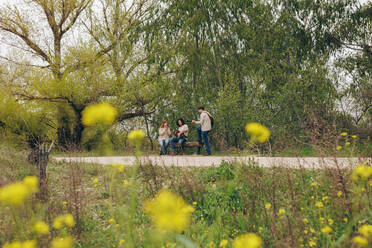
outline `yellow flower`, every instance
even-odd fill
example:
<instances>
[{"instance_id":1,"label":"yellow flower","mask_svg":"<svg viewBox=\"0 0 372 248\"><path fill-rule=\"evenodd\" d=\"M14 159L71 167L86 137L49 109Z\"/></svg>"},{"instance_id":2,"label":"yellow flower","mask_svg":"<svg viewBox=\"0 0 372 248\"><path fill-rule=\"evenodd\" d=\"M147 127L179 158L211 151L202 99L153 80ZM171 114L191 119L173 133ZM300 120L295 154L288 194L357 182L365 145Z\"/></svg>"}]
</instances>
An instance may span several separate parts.
<instances>
[{"instance_id":1,"label":"yellow flower","mask_svg":"<svg viewBox=\"0 0 372 248\"><path fill-rule=\"evenodd\" d=\"M20 205L33 193L35 189L33 188L28 188L30 187L25 184L25 182L14 182L16 183L9 184L5 186L0 188L0 204L1 202L6 205L11 205L15 206Z\"/></svg>"},{"instance_id":2,"label":"yellow flower","mask_svg":"<svg viewBox=\"0 0 372 248\"><path fill-rule=\"evenodd\" d=\"M37 242L34 240L28 240L23 242L21 247L24 248L36 248L37 246Z\"/></svg>"},{"instance_id":3,"label":"yellow flower","mask_svg":"<svg viewBox=\"0 0 372 248\"><path fill-rule=\"evenodd\" d=\"M315 233L315 230L312 228L310 228L310 232L313 233Z\"/></svg>"},{"instance_id":4,"label":"yellow flower","mask_svg":"<svg viewBox=\"0 0 372 248\"><path fill-rule=\"evenodd\" d=\"M226 247L228 243L229 242L225 239L221 240L221 241L219 245L219 247Z\"/></svg>"},{"instance_id":5,"label":"yellow flower","mask_svg":"<svg viewBox=\"0 0 372 248\"><path fill-rule=\"evenodd\" d=\"M352 135L351 137L354 139L358 138L357 137L357 135Z\"/></svg>"},{"instance_id":6,"label":"yellow flower","mask_svg":"<svg viewBox=\"0 0 372 248\"><path fill-rule=\"evenodd\" d=\"M190 216L194 209L194 208L186 204L183 198L167 190L161 190L153 200L147 200L144 204L144 209L146 213L150 216L153 222L157 228L164 230L176 232L181 232L189 226L190 222Z\"/></svg>"},{"instance_id":7,"label":"yellow flower","mask_svg":"<svg viewBox=\"0 0 372 248\"><path fill-rule=\"evenodd\" d=\"M54 248L71 248L73 245L74 241L72 237L68 236L66 237L54 238L51 243L51 247Z\"/></svg>"},{"instance_id":8,"label":"yellow flower","mask_svg":"<svg viewBox=\"0 0 372 248\"><path fill-rule=\"evenodd\" d=\"M65 201L63 201L63 205L66 206L67 204L67 202Z\"/></svg>"},{"instance_id":9,"label":"yellow flower","mask_svg":"<svg viewBox=\"0 0 372 248\"><path fill-rule=\"evenodd\" d=\"M330 226L326 226L322 228L321 227L321 232L325 234L328 234L332 232L333 231L331 227Z\"/></svg>"},{"instance_id":10,"label":"yellow flower","mask_svg":"<svg viewBox=\"0 0 372 248\"><path fill-rule=\"evenodd\" d=\"M328 196L324 196L323 198L322 196L322 201L326 201L329 197Z\"/></svg>"},{"instance_id":11,"label":"yellow flower","mask_svg":"<svg viewBox=\"0 0 372 248\"><path fill-rule=\"evenodd\" d=\"M67 214L65 215L61 215L56 217L53 222L53 227L56 229L60 229L65 225L69 227L73 227L75 224L75 222L73 216L71 214Z\"/></svg>"},{"instance_id":12,"label":"yellow flower","mask_svg":"<svg viewBox=\"0 0 372 248\"><path fill-rule=\"evenodd\" d=\"M280 208L279 211L279 215L285 214L287 212L282 208Z\"/></svg>"},{"instance_id":13,"label":"yellow flower","mask_svg":"<svg viewBox=\"0 0 372 248\"><path fill-rule=\"evenodd\" d=\"M309 241L308 243L309 247L316 247L316 245L317 245L315 241Z\"/></svg>"},{"instance_id":14,"label":"yellow flower","mask_svg":"<svg viewBox=\"0 0 372 248\"><path fill-rule=\"evenodd\" d=\"M344 218L343 219L343 220L345 223L348 222L348 218L346 217Z\"/></svg>"},{"instance_id":15,"label":"yellow flower","mask_svg":"<svg viewBox=\"0 0 372 248\"><path fill-rule=\"evenodd\" d=\"M306 230L304 230L304 234L308 234L308 231Z\"/></svg>"},{"instance_id":16,"label":"yellow flower","mask_svg":"<svg viewBox=\"0 0 372 248\"><path fill-rule=\"evenodd\" d=\"M264 143L265 142L269 139L270 135L270 132L268 128L263 125L260 124L255 122L251 122L253 123L248 123L245 127L246 133L250 135L251 135L251 141L254 142Z\"/></svg>"},{"instance_id":17,"label":"yellow flower","mask_svg":"<svg viewBox=\"0 0 372 248\"><path fill-rule=\"evenodd\" d=\"M337 194L338 197L341 197L343 193L340 191L338 191Z\"/></svg>"},{"instance_id":18,"label":"yellow flower","mask_svg":"<svg viewBox=\"0 0 372 248\"><path fill-rule=\"evenodd\" d=\"M326 218L320 217L319 220L321 223L324 223L325 219Z\"/></svg>"},{"instance_id":19,"label":"yellow flower","mask_svg":"<svg viewBox=\"0 0 372 248\"><path fill-rule=\"evenodd\" d=\"M309 222L307 218L304 218L303 221L304 223L308 223Z\"/></svg>"},{"instance_id":20,"label":"yellow flower","mask_svg":"<svg viewBox=\"0 0 372 248\"><path fill-rule=\"evenodd\" d=\"M117 115L118 114L116 109L111 105L107 103L101 103L99 104L91 105L85 108L82 113L82 123L86 126L93 126L97 124L98 123L103 123L109 125L113 123Z\"/></svg>"},{"instance_id":21,"label":"yellow flower","mask_svg":"<svg viewBox=\"0 0 372 248\"><path fill-rule=\"evenodd\" d=\"M372 225L366 224L364 225L362 225L358 230L358 232L364 236L365 238L369 238L372 237Z\"/></svg>"},{"instance_id":22,"label":"yellow flower","mask_svg":"<svg viewBox=\"0 0 372 248\"><path fill-rule=\"evenodd\" d=\"M42 235L47 234L49 232L49 228L48 224L44 223L46 222L41 221L37 221L34 225L33 228L34 232L35 232Z\"/></svg>"},{"instance_id":23,"label":"yellow flower","mask_svg":"<svg viewBox=\"0 0 372 248\"><path fill-rule=\"evenodd\" d=\"M123 172L124 170L124 165L122 164L117 164L115 163L111 165L112 167L116 169L120 172Z\"/></svg>"},{"instance_id":24,"label":"yellow flower","mask_svg":"<svg viewBox=\"0 0 372 248\"><path fill-rule=\"evenodd\" d=\"M38 190L38 178L35 176L28 176L23 179L24 186L25 185L31 193L35 193L38 192L39 188Z\"/></svg>"},{"instance_id":25,"label":"yellow flower","mask_svg":"<svg viewBox=\"0 0 372 248\"><path fill-rule=\"evenodd\" d=\"M359 247L366 247L368 244L368 240L365 238L361 236L356 236L352 239L353 243L354 243Z\"/></svg>"},{"instance_id":26,"label":"yellow flower","mask_svg":"<svg viewBox=\"0 0 372 248\"><path fill-rule=\"evenodd\" d=\"M347 141L346 143L345 141L345 146L349 146L350 144L351 143Z\"/></svg>"},{"instance_id":27,"label":"yellow flower","mask_svg":"<svg viewBox=\"0 0 372 248\"><path fill-rule=\"evenodd\" d=\"M271 203L266 203L265 205L265 209L270 209L271 207Z\"/></svg>"},{"instance_id":28,"label":"yellow flower","mask_svg":"<svg viewBox=\"0 0 372 248\"><path fill-rule=\"evenodd\" d=\"M342 149L342 146L338 145L336 148L337 151L338 149L338 151Z\"/></svg>"},{"instance_id":29,"label":"yellow flower","mask_svg":"<svg viewBox=\"0 0 372 248\"><path fill-rule=\"evenodd\" d=\"M98 178L94 178L93 181L94 184L98 184L99 180Z\"/></svg>"},{"instance_id":30,"label":"yellow flower","mask_svg":"<svg viewBox=\"0 0 372 248\"><path fill-rule=\"evenodd\" d=\"M343 132L342 131L341 136L345 136L344 137L348 135L347 132Z\"/></svg>"},{"instance_id":31,"label":"yellow flower","mask_svg":"<svg viewBox=\"0 0 372 248\"><path fill-rule=\"evenodd\" d=\"M137 146L141 145L141 144L143 140L146 135L142 130L134 130L129 133L128 138L131 142Z\"/></svg>"},{"instance_id":32,"label":"yellow flower","mask_svg":"<svg viewBox=\"0 0 372 248\"><path fill-rule=\"evenodd\" d=\"M318 183L315 181L311 183L311 186L314 187L318 186Z\"/></svg>"},{"instance_id":33,"label":"yellow flower","mask_svg":"<svg viewBox=\"0 0 372 248\"><path fill-rule=\"evenodd\" d=\"M359 166L355 168L352 174L352 177L353 181L358 181L359 179L360 178L367 179L372 176L372 168L371 166L363 165L359 165Z\"/></svg>"},{"instance_id":34,"label":"yellow flower","mask_svg":"<svg viewBox=\"0 0 372 248\"><path fill-rule=\"evenodd\" d=\"M262 243L263 243L260 237L257 235L253 233L249 233L241 235L240 236L233 240L233 248L257 248L262 247Z\"/></svg>"},{"instance_id":35,"label":"yellow flower","mask_svg":"<svg viewBox=\"0 0 372 248\"><path fill-rule=\"evenodd\" d=\"M124 180L123 182L124 186L126 186L127 187L132 185L132 182L127 180Z\"/></svg>"},{"instance_id":36,"label":"yellow flower","mask_svg":"<svg viewBox=\"0 0 372 248\"><path fill-rule=\"evenodd\" d=\"M64 223L69 227L73 227L75 226L75 222L73 216L71 214L67 214L64 216L65 220L64 218Z\"/></svg>"},{"instance_id":37,"label":"yellow flower","mask_svg":"<svg viewBox=\"0 0 372 248\"><path fill-rule=\"evenodd\" d=\"M110 224L114 224L115 222L116 221L112 218L110 218L109 221Z\"/></svg>"},{"instance_id":38,"label":"yellow flower","mask_svg":"<svg viewBox=\"0 0 372 248\"><path fill-rule=\"evenodd\" d=\"M324 206L322 202L319 201L315 203L315 206L319 208L322 208Z\"/></svg>"},{"instance_id":39,"label":"yellow flower","mask_svg":"<svg viewBox=\"0 0 372 248\"><path fill-rule=\"evenodd\" d=\"M197 202L195 201L194 200L192 204L195 206L197 205Z\"/></svg>"},{"instance_id":40,"label":"yellow flower","mask_svg":"<svg viewBox=\"0 0 372 248\"><path fill-rule=\"evenodd\" d=\"M125 243L125 241L126 240L122 239L119 241L119 245L121 245Z\"/></svg>"},{"instance_id":41,"label":"yellow flower","mask_svg":"<svg viewBox=\"0 0 372 248\"><path fill-rule=\"evenodd\" d=\"M329 225L333 225L334 222L333 219L329 218L328 221Z\"/></svg>"}]
</instances>

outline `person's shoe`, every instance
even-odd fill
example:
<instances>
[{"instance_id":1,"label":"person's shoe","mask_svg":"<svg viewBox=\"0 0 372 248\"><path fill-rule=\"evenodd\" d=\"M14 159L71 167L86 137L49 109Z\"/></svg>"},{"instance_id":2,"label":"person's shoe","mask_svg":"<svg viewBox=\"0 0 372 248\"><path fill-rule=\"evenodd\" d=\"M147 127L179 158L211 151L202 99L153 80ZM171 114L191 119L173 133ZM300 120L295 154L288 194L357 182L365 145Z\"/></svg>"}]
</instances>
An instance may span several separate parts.
<instances>
[{"instance_id":1,"label":"person's shoe","mask_svg":"<svg viewBox=\"0 0 372 248\"><path fill-rule=\"evenodd\" d=\"M171 152L170 155L173 156L177 154L175 152Z\"/></svg>"},{"instance_id":2,"label":"person's shoe","mask_svg":"<svg viewBox=\"0 0 372 248\"><path fill-rule=\"evenodd\" d=\"M211 156L211 154L203 154L203 156Z\"/></svg>"},{"instance_id":3,"label":"person's shoe","mask_svg":"<svg viewBox=\"0 0 372 248\"><path fill-rule=\"evenodd\" d=\"M185 153L181 152L177 155L185 155L183 154Z\"/></svg>"}]
</instances>

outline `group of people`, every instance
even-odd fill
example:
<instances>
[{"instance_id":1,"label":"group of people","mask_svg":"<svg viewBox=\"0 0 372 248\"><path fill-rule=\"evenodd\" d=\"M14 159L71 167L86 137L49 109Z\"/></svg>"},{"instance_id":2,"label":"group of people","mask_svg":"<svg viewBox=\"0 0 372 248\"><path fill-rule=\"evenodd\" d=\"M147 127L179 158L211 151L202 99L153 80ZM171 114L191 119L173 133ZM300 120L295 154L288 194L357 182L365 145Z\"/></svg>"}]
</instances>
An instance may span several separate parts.
<instances>
[{"instance_id":1,"label":"group of people","mask_svg":"<svg viewBox=\"0 0 372 248\"><path fill-rule=\"evenodd\" d=\"M184 153L185 142L187 141L189 133L189 127L181 117L176 122L178 129L173 132L174 136L170 138L172 133L167 120L163 121L159 129L159 143L161 147L161 155L166 155L168 144L171 148L171 155L176 155L176 144L179 143L181 151L178 155L183 155ZM191 123L200 125L197 128L197 137L200 147L204 142L206 149L206 155L211 155L211 151L210 146L208 139L208 135L212 128L212 117L202 106L197 109L200 114L200 121L192 120ZM198 154L200 154L200 149L198 149Z\"/></svg>"}]
</instances>

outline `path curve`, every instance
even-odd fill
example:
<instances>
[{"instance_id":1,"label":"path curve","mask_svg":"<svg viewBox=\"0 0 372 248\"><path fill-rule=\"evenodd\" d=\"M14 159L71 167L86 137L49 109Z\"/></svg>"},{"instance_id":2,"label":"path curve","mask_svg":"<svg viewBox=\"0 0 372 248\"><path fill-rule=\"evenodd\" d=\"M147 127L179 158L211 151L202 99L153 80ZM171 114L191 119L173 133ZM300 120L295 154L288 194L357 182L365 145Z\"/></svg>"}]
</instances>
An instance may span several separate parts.
<instances>
[{"instance_id":1,"label":"path curve","mask_svg":"<svg viewBox=\"0 0 372 248\"><path fill-rule=\"evenodd\" d=\"M292 157L267 157L245 156L239 156L235 157L229 156L159 156L152 155L148 156L143 156L139 158L142 163L150 163L162 166L208 166L219 165L222 161L245 163L254 162L263 167L272 167L276 166L280 167L301 168L305 168L309 169L316 168L351 168L365 161L371 162L372 158L355 158L307 157L300 158ZM136 157L132 156L112 156L110 157L53 157L53 159L57 161L90 163L103 164L110 164L117 163L127 165L133 165L136 161Z\"/></svg>"}]
</instances>

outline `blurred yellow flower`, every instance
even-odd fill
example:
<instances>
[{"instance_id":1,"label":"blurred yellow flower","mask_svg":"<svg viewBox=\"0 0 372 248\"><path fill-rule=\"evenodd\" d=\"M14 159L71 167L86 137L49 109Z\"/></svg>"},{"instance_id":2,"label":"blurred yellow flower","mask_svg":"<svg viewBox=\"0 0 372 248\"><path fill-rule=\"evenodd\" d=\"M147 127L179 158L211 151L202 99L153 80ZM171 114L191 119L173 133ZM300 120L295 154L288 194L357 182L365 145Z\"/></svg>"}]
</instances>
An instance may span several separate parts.
<instances>
[{"instance_id":1,"label":"blurred yellow flower","mask_svg":"<svg viewBox=\"0 0 372 248\"><path fill-rule=\"evenodd\" d=\"M331 227L330 226L326 226L322 228L321 227L321 232L325 234L328 234L332 232L333 231Z\"/></svg>"},{"instance_id":2,"label":"blurred yellow flower","mask_svg":"<svg viewBox=\"0 0 372 248\"><path fill-rule=\"evenodd\" d=\"M365 238L361 236L355 236L352 240L352 242L356 244L359 247L367 247L368 244L368 240Z\"/></svg>"},{"instance_id":3,"label":"blurred yellow flower","mask_svg":"<svg viewBox=\"0 0 372 248\"><path fill-rule=\"evenodd\" d=\"M36 240L26 240L28 241L24 241L21 246L23 248L35 248L37 247L37 243Z\"/></svg>"},{"instance_id":4,"label":"blurred yellow flower","mask_svg":"<svg viewBox=\"0 0 372 248\"><path fill-rule=\"evenodd\" d=\"M333 225L334 222L333 219L329 218L328 217L328 221L329 225Z\"/></svg>"},{"instance_id":5,"label":"blurred yellow flower","mask_svg":"<svg viewBox=\"0 0 372 248\"><path fill-rule=\"evenodd\" d=\"M34 232L35 232L42 235L49 233L49 228L48 224L44 223L46 222L41 221L37 221L34 225L33 228Z\"/></svg>"},{"instance_id":6,"label":"blurred yellow flower","mask_svg":"<svg viewBox=\"0 0 372 248\"><path fill-rule=\"evenodd\" d=\"M265 142L269 139L270 135L270 130L266 127L256 122L251 122L253 123L248 123L245 127L246 133L250 135L251 137L251 141L254 142L264 143Z\"/></svg>"},{"instance_id":7,"label":"blurred yellow flower","mask_svg":"<svg viewBox=\"0 0 372 248\"><path fill-rule=\"evenodd\" d=\"M265 209L270 209L271 207L271 203L266 203L265 205Z\"/></svg>"},{"instance_id":8,"label":"blurred yellow flower","mask_svg":"<svg viewBox=\"0 0 372 248\"><path fill-rule=\"evenodd\" d=\"M342 146L338 145L336 148L337 151L338 149L338 151L342 149Z\"/></svg>"},{"instance_id":9,"label":"blurred yellow flower","mask_svg":"<svg viewBox=\"0 0 372 248\"><path fill-rule=\"evenodd\" d=\"M28 188L31 193L35 193L38 192L39 188L38 190L38 183L39 181L37 177L35 176L26 176L23 180L23 182Z\"/></svg>"},{"instance_id":10,"label":"blurred yellow flower","mask_svg":"<svg viewBox=\"0 0 372 248\"><path fill-rule=\"evenodd\" d=\"M233 248L257 248L262 247L263 242L259 236L253 233L249 233L241 235L234 239L233 244Z\"/></svg>"},{"instance_id":11,"label":"blurred yellow flower","mask_svg":"<svg viewBox=\"0 0 372 248\"><path fill-rule=\"evenodd\" d=\"M72 237L68 236L66 237L64 237L54 238L51 243L51 247L54 248L69 248L73 247L73 245L74 241Z\"/></svg>"},{"instance_id":12,"label":"blurred yellow flower","mask_svg":"<svg viewBox=\"0 0 372 248\"><path fill-rule=\"evenodd\" d=\"M162 230L177 232L181 232L189 226L191 213L194 211L194 208L189 205L187 205L183 198L167 190L161 190L154 199L149 200L145 201L144 206L145 213L149 215L156 227Z\"/></svg>"},{"instance_id":13,"label":"blurred yellow flower","mask_svg":"<svg viewBox=\"0 0 372 248\"><path fill-rule=\"evenodd\" d=\"M315 241L309 241L308 243L309 247L316 247L316 245L317 245Z\"/></svg>"},{"instance_id":14,"label":"blurred yellow flower","mask_svg":"<svg viewBox=\"0 0 372 248\"><path fill-rule=\"evenodd\" d=\"M304 230L304 234L308 234L308 231L306 230Z\"/></svg>"},{"instance_id":15,"label":"blurred yellow flower","mask_svg":"<svg viewBox=\"0 0 372 248\"><path fill-rule=\"evenodd\" d=\"M319 220L321 223L324 223L325 219L326 218L320 217Z\"/></svg>"},{"instance_id":16,"label":"blurred yellow flower","mask_svg":"<svg viewBox=\"0 0 372 248\"><path fill-rule=\"evenodd\" d=\"M127 187L132 185L132 182L127 180L124 180L123 182L124 186L126 186Z\"/></svg>"},{"instance_id":17,"label":"blurred yellow flower","mask_svg":"<svg viewBox=\"0 0 372 248\"><path fill-rule=\"evenodd\" d=\"M195 201L194 200L192 204L195 206L197 205L197 202Z\"/></svg>"},{"instance_id":18,"label":"blurred yellow flower","mask_svg":"<svg viewBox=\"0 0 372 248\"><path fill-rule=\"evenodd\" d=\"M123 172L124 170L124 165L123 164L119 164L115 163L111 165L112 167L116 169L120 172Z\"/></svg>"},{"instance_id":19,"label":"blurred yellow flower","mask_svg":"<svg viewBox=\"0 0 372 248\"><path fill-rule=\"evenodd\" d=\"M346 143L345 141L345 146L349 146L350 144L350 142L348 140Z\"/></svg>"},{"instance_id":20,"label":"blurred yellow flower","mask_svg":"<svg viewBox=\"0 0 372 248\"><path fill-rule=\"evenodd\" d=\"M115 222L116 221L112 218L110 218L109 221L110 224L114 224Z\"/></svg>"},{"instance_id":21,"label":"blurred yellow flower","mask_svg":"<svg viewBox=\"0 0 372 248\"><path fill-rule=\"evenodd\" d=\"M360 178L367 179L372 176L372 167L370 166L364 165L360 165L354 169L352 175L353 182L354 181L358 181L359 179Z\"/></svg>"},{"instance_id":22,"label":"blurred yellow flower","mask_svg":"<svg viewBox=\"0 0 372 248\"><path fill-rule=\"evenodd\" d=\"M286 213L286 211L282 208L280 208L278 213L280 214L278 215L282 215Z\"/></svg>"},{"instance_id":23,"label":"blurred yellow flower","mask_svg":"<svg viewBox=\"0 0 372 248\"><path fill-rule=\"evenodd\" d=\"M341 197L343 193L340 191L338 191L337 194L338 197Z\"/></svg>"},{"instance_id":24,"label":"blurred yellow flower","mask_svg":"<svg viewBox=\"0 0 372 248\"><path fill-rule=\"evenodd\" d=\"M321 208L325 205L321 202L319 201L315 203L315 206L319 208Z\"/></svg>"},{"instance_id":25,"label":"blurred yellow flower","mask_svg":"<svg viewBox=\"0 0 372 248\"><path fill-rule=\"evenodd\" d=\"M345 223L348 222L348 218L346 217L344 218L343 219L343 220Z\"/></svg>"},{"instance_id":26,"label":"blurred yellow flower","mask_svg":"<svg viewBox=\"0 0 372 248\"><path fill-rule=\"evenodd\" d=\"M119 241L119 245L121 245L125 243L125 241L126 240L122 239Z\"/></svg>"},{"instance_id":27,"label":"blurred yellow flower","mask_svg":"<svg viewBox=\"0 0 372 248\"><path fill-rule=\"evenodd\" d=\"M364 226L363 224L360 228L359 226L358 232L364 236L365 238L369 238L372 237L372 225L366 224Z\"/></svg>"},{"instance_id":28,"label":"blurred yellow flower","mask_svg":"<svg viewBox=\"0 0 372 248\"><path fill-rule=\"evenodd\" d=\"M68 204L67 203L66 201L63 201L63 204L64 206Z\"/></svg>"},{"instance_id":29,"label":"blurred yellow flower","mask_svg":"<svg viewBox=\"0 0 372 248\"><path fill-rule=\"evenodd\" d=\"M318 183L315 181L311 183L311 186L314 187L318 186Z\"/></svg>"},{"instance_id":30,"label":"blurred yellow flower","mask_svg":"<svg viewBox=\"0 0 372 248\"><path fill-rule=\"evenodd\" d=\"M312 228L310 228L310 232L313 233L315 233L315 230Z\"/></svg>"},{"instance_id":31,"label":"blurred yellow flower","mask_svg":"<svg viewBox=\"0 0 372 248\"><path fill-rule=\"evenodd\" d=\"M326 201L329 197L328 196L324 196L323 198L322 196L322 201Z\"/></svg>"},{"instance_id":32,"label":"blurred yellow flower","mask_svg":"<svg viewBox=\"0 0 372 248\"><path fill-rule=\"evenodd\" d=\"M307 218L304 218L303 221L304 223L308 223L309 222Z\"/></svg>"},{"instance_id":33,"label":"blurred yellow flower","mask_svg":"<svg viewBox=\"0 0 372 248\"><path fill-rule=\"evenodd\" d=\"M94 178L93 181L94 184L98 184L99 180L98 178Z\"/></svg>"},{"instance_id":34,"label":"blurred yellow flower","mask_svg":"<svg viewBox=\"0 0 372 248\"><path fill-rule=\"evenodd\" d=\"M341 136L345 136L344 137L348 135L348 133L347 132L343 132L342 131Z\"/></svg>"},{"instance_id":35,"label":"blurred yellow flower","mask_svg":"<svg viewBox=\"0 0 372 248\"><path fill-rule=\"evenodd\" d=\"M53 227L58 230L59 229L60 229L65 225L69 227L73 227L75 224L75 222L73 216L70 214L64 214L66 215L61 215L56 217L53 222Z\"/></svg>"},{"instance_id":36,"label":"blurred yellow flower","mask_svg":"<svg viewBox=\"0 0 372 248\"><path fill-rule=\"evenodd\" d=\"M357 135L352 135L351 137L354 139L358 138L357 137Z\"/></svg>"},{"instance_id":37,"label":"blurred yellow flower","mask_svg":"<svg viewBox=\"0 0 372 248\"><path fill-rule=\"evenodd\" d=\"M226 247L228 243L229 242L225 239L221 240L221 241L219 245L219 247Z\"/></svg>"},{"instance_id":38,"label":"blurred yellow flower","mask_svg":"<svg viewBox=\"0 0 372 248\"><path fill-rule=\"evenodd\" d=\"M91 105L85 108L82 113L82 123L86 126L93 126L97 124L98 123L103 123L109 125L111 125L114 121L118 113L116 109L110 104L106 103L101 103L99 104Z\"/></svg>"},{"instance_id":39,"label":"blurred yellow flower","mask_svg":"<svg viewBox=\"0 0 372 248\"><path fill-rule=\"evenodd\" d=\"M30 197L32 193L34 193L38 191L38 181L37 177L33 176L28 176L30 177L25 177L24 181L12 183L4 186L0 188L0 203L2 203L6 205L14 205L12 206L20 205L29 197Z\"/></svg>"},{"instance_id":40,"label":"blurred yellow flower","mask_svg":"<svg viewBox=\"0 0 372 248\"><path fill-rule=\"evenodd\" d=\"M131 131L128 135L128 138L130 142L131 142L135 145L137 146L141 145L141 144L143 140L146 135L142 130L133 130L135 131Z\"/></svg>"}]
</instances>

